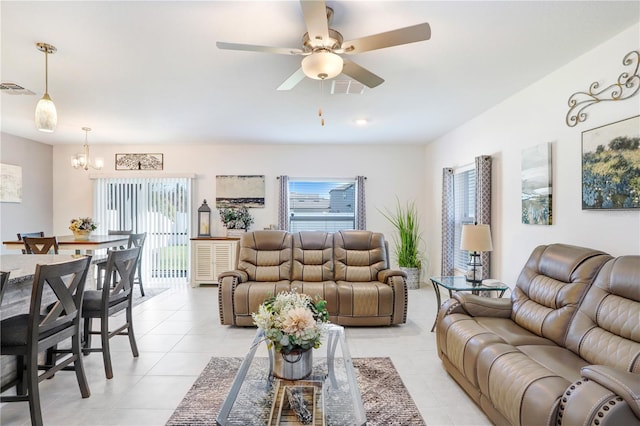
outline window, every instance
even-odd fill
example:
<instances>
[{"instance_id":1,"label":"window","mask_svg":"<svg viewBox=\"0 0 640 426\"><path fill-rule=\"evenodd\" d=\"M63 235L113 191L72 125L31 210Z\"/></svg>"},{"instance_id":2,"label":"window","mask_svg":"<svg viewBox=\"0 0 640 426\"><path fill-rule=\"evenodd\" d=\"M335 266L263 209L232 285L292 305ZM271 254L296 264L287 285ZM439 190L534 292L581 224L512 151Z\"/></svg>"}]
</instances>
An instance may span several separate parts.
<instances>
[{"instance_id":1,"label":"window","mask_svg":"<svg viewBox=\"0 0 640 426\"><path fill-rule=\"evenodd\" d=\"M135 233L147 232L142 258L143 268L143 281L159 281L164 279L187 278L188 248L190 229L190 206L191 180L186 178L99 178L94 183L94 217L99 224L101 233L106 233L110 230L131 230Z\"/></svg>"},{"instance_id":2,"label":"window","mask_svg":"<svg viewBox=\"0 0 640 426\"><path fill-rule=\"evenodd\" d=\"M467 266L469 255L467 251L459 249L460 245L462 226L464 224L473 224L475 221L475 203L476 181L476 172L475 168L464 170L454 173L454 190L455 226L455 243L454 245L455 249L454 268L464 272Z\"/></svg>"},{"instance_id":3,"label":"window","mask_svg":"<svg viewBox=\"0 0 640 426\"><path fill-rule=\"evenodd\" d=\"M355 221L356 207L356 181L352 179L328 180L290 179L288 187L289 215L289 232L310 231L320 231L333 232L348 229L356 229Z\"/></svg>"}]
</instances>

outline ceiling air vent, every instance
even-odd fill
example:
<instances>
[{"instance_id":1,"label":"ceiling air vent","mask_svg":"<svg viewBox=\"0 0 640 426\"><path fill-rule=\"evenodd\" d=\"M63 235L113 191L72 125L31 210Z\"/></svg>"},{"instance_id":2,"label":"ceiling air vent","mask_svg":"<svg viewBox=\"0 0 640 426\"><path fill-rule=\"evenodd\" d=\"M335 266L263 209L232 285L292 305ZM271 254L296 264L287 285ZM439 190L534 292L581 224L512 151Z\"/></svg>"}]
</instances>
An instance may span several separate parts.
<instances>
[{"instance_id":1,"label":"ceiling air vent","mask_svg":"<svg viewBox=\"0 0 640 426\"><path fill-rule=\"evenodd\" d=\"M15 83L8 82L0 83L0 89L2 93L6 93L12 95L35 95L35 93Z\"/></svg>"},{"instance_id":2,"label":"ceiling air vent","mask_svg":"<svg viewBox=\"0 0 640 426\"><path fill-rule=\"evenodd\" d=\"M361 83L354 80L332 80L331 94L364 94L365 86Z\"/></svg>"}]
</instances>

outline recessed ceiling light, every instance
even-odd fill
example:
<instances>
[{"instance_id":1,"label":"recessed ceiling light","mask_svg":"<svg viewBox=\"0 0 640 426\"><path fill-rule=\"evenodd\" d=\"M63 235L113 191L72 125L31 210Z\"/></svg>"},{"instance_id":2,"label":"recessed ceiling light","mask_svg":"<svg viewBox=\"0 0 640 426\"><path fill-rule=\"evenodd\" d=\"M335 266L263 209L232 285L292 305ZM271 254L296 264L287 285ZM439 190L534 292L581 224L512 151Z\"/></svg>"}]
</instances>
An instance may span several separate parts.
<instances>
[{"instance_id":1,"label":"recessed ceiling light","mask_svg":"<svg viewBox=\"0 0 640 426\"><path fill-rule=\"evenodd\" d=\"M354 122L358 125L362 126L367 124L368 122L368 120L366 119L359 119L355 120L356 121Z\"/></svg>"}]
</instances>

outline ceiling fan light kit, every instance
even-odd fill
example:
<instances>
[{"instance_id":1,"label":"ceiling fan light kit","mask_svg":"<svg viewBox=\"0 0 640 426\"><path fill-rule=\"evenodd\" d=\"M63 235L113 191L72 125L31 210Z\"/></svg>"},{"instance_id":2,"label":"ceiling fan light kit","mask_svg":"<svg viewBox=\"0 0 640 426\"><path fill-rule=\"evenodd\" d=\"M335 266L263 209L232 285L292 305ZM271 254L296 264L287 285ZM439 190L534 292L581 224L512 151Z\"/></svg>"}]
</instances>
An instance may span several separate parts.
<instances>
[{"instance_id":1,"label":"ceiling fan light kit","mask_svg":"<svg viewBox=\"0 0 640 426\"><path fill-rule=\"evenodd\" d=\"M342 73L343 67L343 59L338 55L329 51L321 50L312 53L303 59L301 65L304 72L307 77L318 80L332 79Z\"/></svg>"},{"instance_id":2,"label":"ceiling fan light kit","mask_svg":"<svg viewBox=\"0 0 640 426\"><path fill-rule=\"evenodd\" d=\"M38 101L35 112L35 124L37 129L43 132L53 132L57 125L57 113L55 105L48 93L48 55L56 52L57 50L55 46L45 43L40 42L36 44L37 49L45 53L45 92L42 98Z\"/></svg>"}]
</instances>

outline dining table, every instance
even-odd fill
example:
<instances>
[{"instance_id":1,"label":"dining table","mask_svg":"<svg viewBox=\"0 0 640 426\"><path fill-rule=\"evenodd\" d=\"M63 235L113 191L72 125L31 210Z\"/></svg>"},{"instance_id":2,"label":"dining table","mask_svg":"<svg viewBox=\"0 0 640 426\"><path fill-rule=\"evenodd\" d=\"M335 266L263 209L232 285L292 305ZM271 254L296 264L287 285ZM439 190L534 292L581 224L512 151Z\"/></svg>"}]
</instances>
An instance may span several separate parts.
<instances>
[{"instance_id":1,"label":"dining table","mask_svg":"<svg viewBox=\"0 0 640 426\"><path fill-rule=\"evenodd\" d=\"M129 235L123 235L91 234L86 240L82 240L76 239L74 235L68 235L56 236L58 244L59 251L73 251L77 254L92 254L97 250L102 249L106 249L119 246L127 246ZM20 240L14 240L10 241L3 241L4 247L8 250L20 250L24 249L24 242Z\"/></svg>"}]
</instances>

